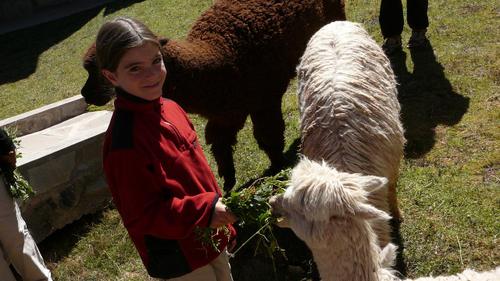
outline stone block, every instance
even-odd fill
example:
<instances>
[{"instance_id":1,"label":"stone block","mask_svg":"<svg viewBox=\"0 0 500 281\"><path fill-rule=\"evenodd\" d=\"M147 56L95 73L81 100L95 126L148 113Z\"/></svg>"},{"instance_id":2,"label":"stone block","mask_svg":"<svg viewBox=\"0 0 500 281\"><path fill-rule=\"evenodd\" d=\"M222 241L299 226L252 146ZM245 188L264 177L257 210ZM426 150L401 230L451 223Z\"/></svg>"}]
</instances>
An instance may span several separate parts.
<instances>
[{"instance_id":1,"label":"stone block","mask_svg":"<svg viewBox=\"0 0 500 281\"><path fill-rule=\"evenodd\" d=\"M41 241L53 232L78 219L83 215L98 211L110 203L111 197L107 188L102 169L102 146L105 132L109 124L112 112L108 111L99 111L84 113L60 123L44 129L18 138L20 142L18 150L22 157L18 161L18 169L35 190L35 196L20 204L22 213L35 240Z\"/></svg>"},{"instance_id":2,"label":"stone block","mask_svg":"<svg viewBox=\"0 0 500 281\"><path fill-rule=\"evenodd\" d=\"M87 105L84 99L80 94L36 109L31 111L14 116L0 121L0 127L15 127L18 136L22 136L36 132L44 129L81 114L86 111Z\"/></svg>"},{"instance_id":3,"label":"stone block","mask_svg":"<svg viewBox=\"0 0 500 281\"><path fill-rule=\"evenodd\" d=\"M67 153L59 153L52 155L46 157L40 161L32 161L29 168L21 168L19 169L25 171L23 174L26 179L38 194L49 192L58 186L70 180L75 164L75 151L67 151Z\"/></svg>"}]
</instances>

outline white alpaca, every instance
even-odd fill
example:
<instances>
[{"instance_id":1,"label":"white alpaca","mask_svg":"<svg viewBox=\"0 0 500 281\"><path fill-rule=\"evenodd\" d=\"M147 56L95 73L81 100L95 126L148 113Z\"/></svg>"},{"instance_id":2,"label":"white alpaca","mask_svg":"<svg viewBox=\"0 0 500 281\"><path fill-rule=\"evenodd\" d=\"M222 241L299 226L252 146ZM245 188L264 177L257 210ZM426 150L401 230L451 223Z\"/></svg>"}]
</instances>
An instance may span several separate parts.
<instances>
[{"instance_id":1,"label":"white alpaca","mask_svg":"<svg viewBox=\"0 0 500 281\"><path fill-rule=\"evenodd\" d=\"M370 193L369 202L377 208L390 213L396 219L400 218L396 196L396 184L405 141L402 125L399 118L400 106L397 97L396 81L389 61L380 47L359 24L343 21L339 21L324 26L311 38L297 68L299 83L299 105L301 116L302 154L311 160L324 161L339 171L351 174L350 180L352 184L361 186L372 181L371 176L388 178L388 189L380 189ZM376 221L372 226L378 236L381 247L389 244L391 230L388 221Z\"/></svg>"},{"instance_id":2,"label":"white alpaca","mask_svg":"<svg viewBox=\"0 0 500 281\"><path fill-rule=\"evenodd\" d=\"M270 203L274 214L280 216L284 219L279 225L290 227L298 237L304 241L311 250L322 280L351 281L372 281L379 280L377 268L384 268L381 263L390 264L391 255L383 253L382 257L388 257L388 261L379 258L380 248L377 242L377 237L371 226L373 221L387 222L391 216L366 203L369 195L387 188L387 182L385 178L340 172L324 162L321 165L304 157L292 171L291 181L284 194L272 197ZM387 246L386 252L392 249Z\"/></svg>"},{"instance_id":3,"label":"white alpaca","mask_svg":"<svg viewBox=\"0 0 500 281\"><path fill-rule=\"evenodd\" d=\"M324 162L320 163L303 158L293 170L290 184L284 194L272 198L271 203L274 213L283 216L287 224L310 248L322 279L326 281L401 281L390 268L395 260L397 247L390 243L382 249L378 246L377 237L371 226L374 221L388 221L391 216L367 203L370 194L387 188L387 179L375 177L361 177L365 182L360 186L359 181L360 175L340 172ZM500 267L493 271L480 273L466 269L463 273L451 276L429 277L415 279L415 281L500 281L500 276Z\"/></svg>"},{"instance_id":4,"label":"white alpaca","mask_svg":"<svg viewBox=\"0 0 500 281\"><path fill-rule=\"evenodd\" d=\"M488 271L484 272L479 272L469 269L464 270L463 272L455 275L449 276L428 277L424 277L415 279L404 279L407 281L500 281L500 267L496 267L498 268Z\"/></svg>"}]
</instances>

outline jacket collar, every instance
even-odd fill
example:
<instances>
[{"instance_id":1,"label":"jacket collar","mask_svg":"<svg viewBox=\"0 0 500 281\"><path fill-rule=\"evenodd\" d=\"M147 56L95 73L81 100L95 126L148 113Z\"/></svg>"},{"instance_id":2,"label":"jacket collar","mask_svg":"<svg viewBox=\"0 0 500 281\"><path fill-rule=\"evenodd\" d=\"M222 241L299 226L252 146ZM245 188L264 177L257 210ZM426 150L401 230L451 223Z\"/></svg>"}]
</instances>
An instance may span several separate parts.
<instances>
[{"instance_id":1,"label":"jacket collar","mask_svg":"<svg viewBox=\"0 0 500 281\"><path fill-rule=\"evenodd\" d=\"M127 92L120 88L115 88L117 96L114 102L115 108L128 110L135 111L157 111L161 110L162 105L163 101L162 97L151 101L149 101L133 95Z\"/></svg>"}]
</instances>

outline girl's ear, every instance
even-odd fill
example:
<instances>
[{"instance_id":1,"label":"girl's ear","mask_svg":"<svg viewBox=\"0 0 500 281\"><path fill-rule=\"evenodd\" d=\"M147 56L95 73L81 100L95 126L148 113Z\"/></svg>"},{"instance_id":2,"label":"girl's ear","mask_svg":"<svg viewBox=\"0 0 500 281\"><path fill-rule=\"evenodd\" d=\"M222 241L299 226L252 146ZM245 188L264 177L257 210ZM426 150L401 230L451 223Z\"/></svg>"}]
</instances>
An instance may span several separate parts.
<instances>
[{"instance_id":1,"label":"girl's ear","mask_svg":"<svg viewBox=\"0 0 500 281\"><path fill-rule=\"evenodd\" d=\"M104 77L112 84L116 87L117 85L118 87L118 81L116 75L112 72L108 70L104 69L102 69L101 72Z\"/></svg>"}]
</instances>

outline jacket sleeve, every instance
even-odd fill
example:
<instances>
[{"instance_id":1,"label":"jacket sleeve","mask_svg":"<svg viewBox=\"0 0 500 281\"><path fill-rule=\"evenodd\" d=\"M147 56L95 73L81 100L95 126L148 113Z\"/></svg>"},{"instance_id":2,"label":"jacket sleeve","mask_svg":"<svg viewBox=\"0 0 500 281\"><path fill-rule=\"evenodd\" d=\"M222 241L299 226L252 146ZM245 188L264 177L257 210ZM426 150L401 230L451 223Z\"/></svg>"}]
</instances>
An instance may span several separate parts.
<instances>
[{"instance_id":1,"label":"jacket sleeve","mask_svg":"<svg viewBox=\"0 0 500 281\"><path fill-rule=\"evenodd\" d=\"M146 161L133 150L122 150L109 153L104 162L104 168L107 180L111 190L115 204L121 216L125 226L129 232L140 233L164 239L181 240L191 234L196 226L208 228L214 208L219 196L216 192L207 192L192 196L176 197L164 193L155 179L154 174L147 169Z\"/></svg>"}]
</instances>

